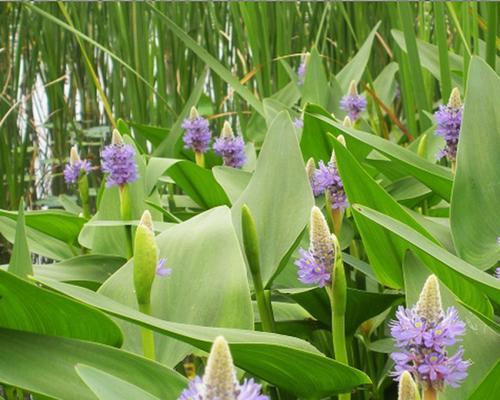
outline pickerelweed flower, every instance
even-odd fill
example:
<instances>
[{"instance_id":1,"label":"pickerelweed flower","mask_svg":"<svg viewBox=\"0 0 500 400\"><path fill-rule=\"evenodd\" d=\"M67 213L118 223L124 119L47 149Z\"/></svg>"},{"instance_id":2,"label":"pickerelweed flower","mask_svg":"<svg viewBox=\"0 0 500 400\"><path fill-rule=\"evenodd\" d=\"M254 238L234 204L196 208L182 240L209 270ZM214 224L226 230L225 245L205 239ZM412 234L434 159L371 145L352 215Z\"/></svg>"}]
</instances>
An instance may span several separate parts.
<instances>
[{"instance_id":1,"label":"pickerelweed flower","mask_svg":"<svg viewBox=\"0 0 500 400\"><path fill-rule=\"evenodd\" d=\"M319 161L318 168L313 172L312 184L313 194L317 197L327 192L333 210L337 209L342 210L348 207L348 203L344 189L336 164L334 155L333 153L331 159L326 166L323 161Z\"/></svg>"},{"instance_id":2,"label":"pickerelweed flower","mask_svg":"<svg viewBox=\"0 0 500 400\"><path fill-rule=\"evenodd\" d=\"M349 117L353 122L357 120L361 112L365 111L367 104L367 102L364 96L358 94L356 81L351 81L348 92L345 96L341 98L340 105L341 109L347 112Z\"/></svg>"},{"instance_id":3,"label":"pickerelweed flower","mask_svg":"<svg viewBox=\"0 0 500 400\"><path fill-rule=\"evenodd\" d=\"M161 277L168 276L172 273L172 269L171 268L167 268L165 267L167 260L166 258L160 258L156 266L156 275L161 276Z\"/></svg>"},{"instance_id":4,"label":"pickerelweed flower","mask_svg":"<svg viewBox=\"0 0 500 400\"><path fill-rule=\"evenodd\" d=\"M448 104L440 106L438 111L434 114L437 124L436 135L443 137L446 143L445 148L437 154L437 158L446 157L451 161L456 160L456 156L462 119L463 106L461 102L459 88L454 88L451 93Z\"/></svg>"},{"instance_id":5,"label":"pickerelweed flower","mask_svg":"<svg viewBox=\"0 0 500 400\"><path fill-rule=\"evenodd\" d=\"M181 394L178 400L269 400L268 396L262 394L262 387L252 379L245 379L243 383L239 384L236 379L235 371L230 351L226 340L222 337L217 337L214 342L209 356L203 379L197 376L189 384L187 388Z\"/></svg>"},{"instance_id":6,"label":"pickerelweed flower","mask_svg":"<svg viewBox=\"0 0 500 400\"><path fill-rule=\"evenodd\" d=\"M300 87L304 84L306 71L308 58L309 57L309 53L307 53L301 58L301 62L297 70L298 80L297 82Z\"/></svg>"},{"instance_id":7,"label":"pickerelweed flower","mask_svg":"<svg viewBox=\"0 0 500 400\"><path fill-rule=\"evenodd\" d=\"M69 163L66 164L64 171L64 179L67 184L77 183L79 178L83 174L89 174L91 167L89 161L85 160L82 161L79 156L77 151L76 146L72 146L70 153L70 158Z\"/></svg>"},{"instance_id":8,"label":"pickerelweed flower","mask_svg":"<svg viewBox=\"0 0 500 400\"><path fill-rule=\"evenodd\" d=\"M196 108L192 107L190 112L190 116L184 120L182 127L185 131L183 138L184 146L186 149L190 149L198 153L204 153L208 150L211 139L211 133L208 120L200 116Z\"/></svg>"},{"instance_id":9,"label":"pickerelweed flower","mask_svg":"<svg viewBox=\"0 0 500 400\"><path fill-rule=\"evenodd\" d=\"M465 331L465 325L459 318L457 311L454 307L449 307L445 313L442 308L438 279L432 274L426 281L416 306L406 309L400 306L396 313L396 320L391 322L391 333L400 351L392 353L391 357L396 363L393 375L400 378L405 371L411 373L419 384L426 390L442 391L446 384L457 388L463 379L465 379L470 362L463 360L463 350L461 346L454 355L450 356L446 348L457 343Z\"/></svg>"},{"instance_id":10,"label":"pickerelweed flower","mask_svg":"<svg viewBox=\"0 0 500 400\"><path fill-rule=\"evenodd\" d=\"M293 123L295 127L295 128L299 129L303 129L304 125L304 122L302 118L298 117L296 117L295 119L294 117Z\"/></svg>"},{"instance_id":11,"label":"pickerelweed flower","mask_svg":"<svg viewBox=\"0 0 500 400\"><path fill-rule=\"evenodd\" d=\"M246 156L244 146L244 142L241 136L235 136L229 122L225 121L220 137L217 138L213 146L214 150L217 155L222 156L224 165L225 166L236 168L241 168L244 164L246 160Z\"/></svg>"},{"instance_id":12,"label":"pickerelweed flower","mask_svg":"<svg viewBox=\"0 0 500 400\"><path fill-rule=\"evenodd\" d=\"M310 224L310 245L308 250L301 248L299 250L300 257L294 262L298 269L298 277L300 281L306 284L317 284L320 288L332 283L332 277L334 258L334 246L327 222L321 211L318 207L313 207L311 211Z\"/></svg>"},{"instance_id":13,"label":"pickerelweed flower","mask_svg":"<svg viewBox=\"0 0 500 400\"><path fill-rule=\"evenodd\" d=\"M122 187L128 183L131 183L138 179L136 160L135 162L135 149L130 144L125 144L119 132L115 129L112 136L112 143L104 148L101 154L102 162L102 171L108 174L106 183L106 187L118 186Z\"/></svg>"},{"instance_id":14,"label":"pickerelweed flower","mask_svg":"<svg viewBox=\"0 0 500 400\"><path fill-rule=\"evenodd\" d=\"M495 270L495 277L498 279L500 279L500 267L497 267Z\"/></svg>"}]
</instances>

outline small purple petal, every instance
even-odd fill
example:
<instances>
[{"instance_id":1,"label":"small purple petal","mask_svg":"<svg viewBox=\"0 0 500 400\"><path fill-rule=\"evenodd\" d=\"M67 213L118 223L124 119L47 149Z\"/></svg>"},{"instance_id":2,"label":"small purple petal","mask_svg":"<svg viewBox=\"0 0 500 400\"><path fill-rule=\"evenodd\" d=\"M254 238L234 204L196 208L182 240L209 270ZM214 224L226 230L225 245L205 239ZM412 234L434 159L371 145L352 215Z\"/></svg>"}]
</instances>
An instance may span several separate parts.
<instances>
[{"instance_id":1,"label":"small purple petal","mask_svg":"<svg viewBox=\"0 0 500 400\"><path fill-rule=\"evenodd\" d=\"M359 118L360 113L366 110L367 102L364 96L355 94L348 94L343 97L340 102L340 108L348 113L349 118L354 122Z\"/></svg>"},{"instance_id":2,"label":"small purple petal","mask_svg":"<svg viewBox=\"0 0 500 400\"><path fill-rule=\"evenodd\" d=\"M170 268L165 268L165 266L167 259L165 258L160 258L158 262L156 268L156 275L164 277L164 276L168 276L172 273L172 269Z\"/></svg>"},{"instance_id":3,"label":"small purple petal","mask_svg":"<svg viewBox=\"0 0 500 400\"><path fill-rule=\"evenodd\" d=\"M444 156L451 160L455 160L456 156L460 130L462 121L462 117L463 107L455 108L445 105L441 105L434 115L437 123L437 128L435 134L444 138L446 142L445 148L438 153L438 157L440 158Z\"/></svg>"},{"instance_id":4,"label":"small purple petal","mask_svg":"<svg viewBox=\"0 0 500 400\"><path fill-rule=\"evenodd\" d=\"M312 185L313 192L316 197L322 195L326 190L328 192L333 210L334 209L344 210L348 207L348 203L341 179L338 173L335 163L330 162L326 165L321 161L320 161L317 169L313 172Z\"/></svg>"},{"instance_id":5,"label":"small purple petal","mask_svg":"<svg viewBox=\"0 0 500 400\"><path fill-rule=\"evenodd\" d=\"M76 183L81 175L82 174L89 174L91 167L89 161L83 160L84 161L79 161L75 163L70 163L66 164L65 168L63 173L66 184Z\"/></svg>"}]
</instances>

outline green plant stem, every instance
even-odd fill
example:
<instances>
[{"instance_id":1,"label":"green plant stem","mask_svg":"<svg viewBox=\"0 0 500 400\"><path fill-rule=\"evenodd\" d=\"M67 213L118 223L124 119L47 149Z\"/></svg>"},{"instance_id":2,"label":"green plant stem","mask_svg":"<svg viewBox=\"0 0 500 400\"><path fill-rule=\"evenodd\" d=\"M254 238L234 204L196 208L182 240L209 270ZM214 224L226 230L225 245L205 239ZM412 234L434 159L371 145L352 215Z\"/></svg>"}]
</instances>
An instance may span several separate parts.
<instances>
[{"instance_id":1,"label":"green plant stem","mask_svg":"<svg viewBox=\"0 0 500 400\"><path fill-rule=\"evenodd\" d=\"M245 205L243 205L241 213L242 223L242 232L244 248L252 277L256 299L262 325L262 329L267 332L274 332L274 321L272 313L272 306L270 296L270 292L264 290L260 265L258 237L255 222L249 208Z\"/></svg>"},{"instance_id":2,"label":"green plant stem","mask_svg":"<svg viewBox=\"0 0 500 400\"><path fill-rule=\"evenodd\" d=\"M492 2L487 5L488 9L487 24L486 49L486 60L493 70L495 70L496 64L496 49L497 29L498 19L497 2Z\"/></svg>"},{"instance_id":3,"label":"green plant stem","mask_svg":"<svg viewBox=\"0 0 500 400\"><path fill-rule=\"evenodd\" d=\"M78 186L80 197L82 204L82 209L84 218L88 220L91 216L90 212L89 193L89 187L88 178L86 174L83 174L78 180Z\"/></svg>"},{"instance_id":4,"label":"green plant stem","mask_svg":"<svg viewBox=\"0 0 500 400\"><path fill-rule=\"evenodd\" d=\"M131 207L129 191L129 186L126 184L119 188L120 198L120 209L121 217L122 221L130 222L131 218ZM133 254L132 239L132 227L129 225L125 225L127 246L127 254L128 258L131 258Z\"/></svg>"},{"instance_id":5,"label":"green plant stem","mask_svg":"<svg viewBox=\"0 0 500 400\"><path fill-rule=\"evenodd\" d=\"M141 334L143 349L143 353L145 357L155 361L155 354L154 333L149 329L145 328L141 328ZM150 303L146 304L139 304L139 309L143 314L151 315L151 304Z\"/></svg>"},{"instance_id":6,"label":"green plant stem","mask_svg":"<svg viewBox=\"0 0 500 400\"><path fill-rule=\"evenodd\" d=\"M200 152L195 152L195 161L197 165L203 168L205 167L205 165L204 154Z\"/></svg>"},{"instance_id":7,"label":"green plant stem","mask_svg":"<svg viewBox=\"0 0 500 400\"><path fill-rule=\"evenodd\" d=\"M340 249L336 248L333 283L330 292L330 297L332 317L332 335L334 352L336 360L349 366L345 334L345 320L346 298L347 289L344 265ZM349 393L339 395L339 400L349 400L351 396Z\"/></svg>"}]
</instances>

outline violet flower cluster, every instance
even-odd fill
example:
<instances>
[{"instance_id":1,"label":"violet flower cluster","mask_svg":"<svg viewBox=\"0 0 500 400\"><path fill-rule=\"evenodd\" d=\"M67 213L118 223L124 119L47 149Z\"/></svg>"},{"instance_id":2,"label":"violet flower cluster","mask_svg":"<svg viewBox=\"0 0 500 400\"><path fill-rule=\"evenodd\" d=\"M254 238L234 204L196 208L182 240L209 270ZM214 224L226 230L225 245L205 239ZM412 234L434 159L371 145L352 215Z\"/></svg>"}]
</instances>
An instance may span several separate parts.
<instances>
[{"instance_id":1,"label":"violet flower cluster","mask_svg":"<svg viewBox=\"0 0 500 400\"><path fill-rule=\"evenodd\" d=\"M356 81L352 81L349 87L348 93L341 99L340 104L340 108L345 111L346 111L350 119L354 122L358 119L360 114L365 110L367 105L367 101L364 96L358 94L356 85Z\"/></svg>"},{"instance_id":2,"label":"violet flower cluster","mask_svg":"<svg viewBox=\"0 0 500 400\"><path fill-rule=\"evenodd\" d=\"M445 384L457 388L466 376L470 362L463 360L464 349L460 346L454 355L450 355L446 347L455 345L464 333L466 325L460 320L456 309L451 307L445 312L439 307L417 305L408 309L400 306L396 313L396 320L391 322L391 333L400 351L392 353L391 357L396 363L393 375L399 378L404 371L409 371L424 388L439 391L443 390ZM423 301L428 302L432 298L440 300L440 294L436 296L428 296ZM434 307L433 313L427 312ZM422 304L422 295L418 302ZM426 283L427 289L431 286ZM436 279L432 275L430 279Z\"/></svg>"},{"instance_id":3,"label":"violet flower cluster","mask_svg":"<svg viewBox=\"0 0 500 400\"><path fill-rule=\"evenodd\" d=\"M126 184L131 183L138 179L137 168L135 157L135 149L131 145L123 143L123 141L120 134L115 130L113 133L112 143L104 148L101 153L102 163L102 171L108 174L106 183L106 187L118 186L122 187Z\"/></svg>"},{"instance_id":4,"label":"violet flower cluster","mask_svg":"<svg viewBox=\"0 0 500 400\"><path fill-rule=\"evenodd\" d=\"M298 269L298 278L302 283L318 285L320 287L324 287L331 284L332 280L332 276L334 259L334 248L332 238L326 221L319 208L313 207L311 212L310 231L310 245L309 249L298 248L300 257L294 262Z\"/></svg>"},{"instance_id":5,"label":"violet flower cluster","mask_svg":"<svg viewBox=\"0 0 500 400\"><path fill-rule=\"evenodd\" d=\"M303 129L304 123L303 118L297 117L293 120L294 127L297 129Z\"/></svg>"},{"instance_id":6,"label":"violet flower cluster","mask_svg":"<svg viewBox=\"0 0 500 400\"><path fill-rule=\"evenodd\" d=\"M261 394L262 386L255 382L253 378L249 379L245 379L242 384L235 383L235 387L234 398L237 400L269 400L268 396ZM204 394L205 390L205 386L202 380L198 375L193 380L188 383L188 388L183 391L178 399L179 400L206 400Z\"/></svg>"},{"instance_id":7,"label":"violet flower cluster","mask_svg":"<svg viewBox=\"0 0 500 400\"><path fill-rule=\"evenodd\" d=\"M306 57L304 57L301 61L301 62L297 70L298 80L297 82L299 86L302 86L303 85L305 80L306 66Z\"/></svg>"},{"instance_id":8,"label":"violet flower cluster","mask_svg":"<svg viewBox=\"0 0 500 400\"><path fill-rule=\"evenodd\" d=\"M82 174L87 174L90 172L91 168L90 162L87 160L80 160L78 156L77 160L70 159L70 162L66 164L63 174L64 175L64 179L67 184L76 183L81 175Z\"/></svg>"},{"instance_id":9,"label":"violet flower cluster","mask_svg":"<svg viewBox=\"0 0 500 400\"><path fill-rule=\"evenodd\" d=\"M348 204L342 181L338 172L334 158L333 156L332 159L326 166L323 161L320 161L317 169L315 169L312 175L312 184L313 194L317 197L325 193L329 196L330 203L333 210L338 209L342 211L348 207Z\"/></svg>"},{"instance_id":10,"label":"violet flower cluster","mask_svg":"<svg viewBox=\"0 0 500 400\"><path fill-rule=\"evenodd\" d=\"M219 138L217 138L213 146L215 153L223 158L223 165L236 168L241 168L244 164L246 160L246 156L244 146L244 142L241 136L235 136L229 123L225 121L223 129Z\"/></svg>"},{"instance_id":11,"label":"violet flower cluster","mask_svg":"<svg viewBox=\"0 0 500 400\"><path fill-rule=\"evenodd\" d=\"M179 400L213 400L220 399L249 400L269 400L268 396L262 394L262 386L254 381L254 379L245 379L242 384L238 383L236 376L232 358L228 344L222 336L215 339L215 340L209 355L203 378L197 376L189 383L187 388L180 395Z\"/></svg>"},{"instance_id":12,"label":"violet flower cluster","mask_svg":"<svg viewBox=\"0 0 500 400\"><path fill-rule=\"evenodd\" d=\"M181 127L186 130L183 137L184 147L198 153L204 153L208 151L211 138L211 133L208 120L199 115L195 107L191 108L190 117L185 119Z\"/></svg>"},{"instance_id":13,"label":"violet flower cluster","mask_svg":"<svg viewBox=\"0 0 500 400\"><path fill-rule=\"evenodd\" d=\"M445 157L452 161L456 160L456 157L462 118L463 107L461 103L460 94L456 87L451 93L448 105L441 105L434 115L437 123L436 135L443 137L446 143L445 148L437 154L437 159Z\"/></svg>"}]
</instances>

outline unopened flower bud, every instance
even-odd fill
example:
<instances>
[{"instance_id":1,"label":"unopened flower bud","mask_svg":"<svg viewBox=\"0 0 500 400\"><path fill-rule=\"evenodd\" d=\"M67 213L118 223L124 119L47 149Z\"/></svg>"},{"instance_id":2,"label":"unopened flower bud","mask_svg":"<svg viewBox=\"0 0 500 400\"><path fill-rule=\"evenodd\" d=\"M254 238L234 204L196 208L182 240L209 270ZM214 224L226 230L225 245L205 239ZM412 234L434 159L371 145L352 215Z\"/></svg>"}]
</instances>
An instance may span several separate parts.
<instances>
[{"instance_id":1,"label":"unopened flower bud","mask_svg":"<svg viewBox=\"0 0 500 400\"><path fill-rule=\"evenodd\" d=\"M133 274L135 290L137 298L139 304L149 304L152 285L157 271L158 255L158 251L153 230L153 224L150 212L147 209L142 216L139 224L136 229L134 245L134 269Z\"/></svg>"},{"instance_id":2,"label":"unopened flower bud","mask_svg":"<svg viewBox=\"0 0 500 400\"><path fill-rule=\"evenodd\" d=\"M190 119L194 119L199 118L200 115L199 114L195 106L192 106L190 110L190 114L189 117Z\"/></svg>"},{"instance_id":3,"label":"unopened flower bud","mask_svg":"<svg viewBox=\"0 0 500 400\"><path fill-rule=\"evenodd\" d=\"M111 140L112 145L121 145L124 143L121 135L117 129L114 129L112 133L112 142Z\"/></svg>"},{"instance_id":4,"label":"unopened flower bud","mask_svg":"<svg viewBox=\"0 0 500 400\"><path fill-rule=\"evenodd\" d=\"M305 166L307 176L308 176L310 182L312 182L313 177L315 169L315 162L313 157L309 158L306 164L306 168Z\"/></svg>"},{"instance_id":5,"label":"unopened flower bud","mask_svg":"<svg viewBox=\"0 0 500 400\"><path fill-rule=\"evenodd\" d=\"M398 400L417 400L417 390L416 385L411 375L408 371L404 371L401 375L399 382L398 396Z\"/></svg>"},{"instance_id":6,"label":"unopened flower bud","mask_svg":"<svg viewBox=\"0 0 500 400\"><path fill-rule=\"evenodd\" d=\"M318 207L314 206L311 211L310 222L310 238L311 248L317 256L323 259L328 259L332 257L334 249L328 225L324 215Z\"/></svg>"},{"instance_id":7,"label":"unopened flower bud","mask_svg":"<svg viewBox=\"0 0 500 400\"><path fill-rule=\"evenodd\" d=\"M343 126L348 127L348 128L352 127L352 122L349 116L346 116L343 121Z\"/></svg>"},{"instance_id":8,"label":"unopened flower bud","mask_svg":"<svg viewBox=\"0 0 500 400\"><path fill-rule=\"evenodd\" d=\"M234 138L234 134L231 126L229 122L227 121L225 121L220 136L222 138L227 138L231 139Z\"/></svg>"},{"instance_id":9,"label":"unopened flower bud","mask_svg":"<svg viewBox=\"0 0 500 400\"><path fill-rule=\"evenodd\" d=\"M459 109L462 105L459 89L455 87L452 91L449 98L448 107L455 109Z\"/></svg>"},{"instance_id":10,"label":"unopened flower bud","mask_svg":"<svg viewBox=\"0 0 500 400\"><path fill-rule=\"evenodd\" d=\"M235 372L232 358L228 344L222 336L218 336L215 340L212 346L208 359L203 381L205 388L204 400L235 400L236 382Z\"/></svg>"},{"instance_id":11,"label":"unopened flower bud","mask_svg":"<svg viewBox=\"0 0 500 400\"><path fill-rule=\"evenodd\" d=\"M70 164L72 165L76 165L76 164L81 162L81 160L77 151L77 150L76 146L72 146L71 150L70 151Z\"/></svg>"},{"instance_id":12,"label":"unopened flower bud","mask_svg":"<svg viewBox=\"0 0 500 400\"><path fill-rule=\"evenodd\" d=\"M439 320L443 313L439 283L435 275L430 275L427 279L421 292L416 307L416 311L419 316L429 322L435 323Z\"/></svg>"}]
</instances>

